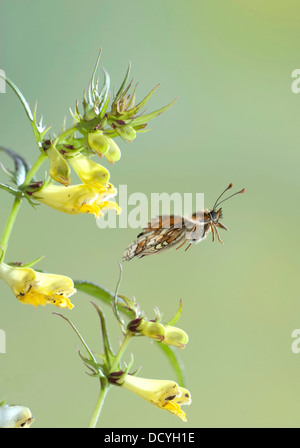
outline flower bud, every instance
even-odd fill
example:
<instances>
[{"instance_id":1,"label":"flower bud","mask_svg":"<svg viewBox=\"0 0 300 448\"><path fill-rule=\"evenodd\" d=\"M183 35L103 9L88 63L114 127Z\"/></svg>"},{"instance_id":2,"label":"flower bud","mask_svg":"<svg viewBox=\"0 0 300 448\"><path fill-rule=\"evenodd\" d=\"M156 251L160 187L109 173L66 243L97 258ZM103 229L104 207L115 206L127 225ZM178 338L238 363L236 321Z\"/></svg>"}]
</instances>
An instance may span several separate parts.
<instances>
[{"instance_id":1,"label":"flower bud","mask_svg":"<svg viewBox=\"0 0 300 448\"><path fill-rule=\"evenodd\" d=\"M134 128L130 125L126 125L118 127L117 131L121 137L125 139L126 141L131 142L136 138L136 132Z\"/></svg>"},{"instance_id":2,"label":"flower bud","mask_svg":"<svg viewBox=\"0 0 300 448\"><path fill-rule=\"evenodd\" d=\"M165 337L165 327L161 324L157 322L149 321L145 319L141 318L137 319L134 319L136 320L130 322L127 327L130 331L142 334L142 335L159 341L163 341Z\"/></svg>"},{"instance_id":3,"label":"flower bud","mask_svg":"<svg viewBox=\"0 0 300 448\"><path fill-rule=\"evenodd\" d=\"M149 321L142 317L130 321L126 329L134 333L138 333L142 335L150 338L155 339L167 345L171 345L183 349L187 343L189 339L187 334L182 329L169 325L164 325L157 321Z\"/></svg>"},{"instance_id":4,"label":"flower bud","mask_svg":"<svg viewBox=\"0 0 300 448\"><path fill-rule=\"evenodd\" d=\"M103 135L103 131L98 130L88 134L88 143L91 148L101 157L105 154L106 154L109 149L110 144L109 143L107 136Z\"/></svg>"},{"instance_id":5,"label":"flower bud","mask_svg":"<svg viewBox=\"0 0 300 448\"><path fill-rule=\"evenodd\" d=\"M118 146L113 139L109 138L109 149L105 156L107 158L108 162L112 164L119 160L121 156L121 152Z\"/></svg>"},{"instance_id":6,"label":"flower bud","mask_svg":"<svg viewBox=\"0 0 300 448\"><path fill-rule=\"evenodd\" d=\"M183 349L188 342L189 339L187 333L185 333L182 329L171 326L166 326L165 329L165 337L163 341L161 341L165 344L175 346Z\"/></svg>"},{"instance_id":7,"label":"flower bud","mask_svg":"<svg viewBox=\"0 0 300 448\"><path fill-rule=\"evenodd\" d=\"M91 148L101 157L104 155L110 163L114 163L120 159L121 155L120 149L113 139L106 135L104 135L102 131L99 130L88 134L88 143Z\"/></svg>"}]
</instances>

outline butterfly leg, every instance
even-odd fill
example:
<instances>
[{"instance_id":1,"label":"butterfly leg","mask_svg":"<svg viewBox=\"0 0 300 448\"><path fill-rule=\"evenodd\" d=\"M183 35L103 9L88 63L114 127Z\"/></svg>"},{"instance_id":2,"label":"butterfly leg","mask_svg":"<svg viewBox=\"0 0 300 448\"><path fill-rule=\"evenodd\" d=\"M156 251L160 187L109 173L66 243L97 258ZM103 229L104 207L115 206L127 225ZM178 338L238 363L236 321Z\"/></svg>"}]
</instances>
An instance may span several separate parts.
<instances>
[{"instance_id":1,"label":"butterfly leg","mask_svg":"<svg viewBox=\"0 0 300 448\"><path fill-rule=\"evenodd\" d=\"M185 243L186 245L187 239L184 239L183 243L181 244L177 247L176 246L176 250L180 249Z\"/></svg>"},{"instance_id":2,"label":"butterfly leg","mask_svg":"<svg viewBox=\"0 0 300 448\"><path fill-rule=\"evenodd\" d=\"M213 224L210 224L210 226L212 233L212 241L213 243L215 239L215 235L214 228Z\"/></svg>"},{"instance_id":3,"label":"butterfly leg","mask_svg":"<svg viewBox=\"0 0 300 448\"><path fill-rule=\"evenodd\" d=\"M214 224L214 226L217 236L218 239L221 244L224 244L222 240L221 241L220 236L216 226Z\"/></svg>"}]
</instances>

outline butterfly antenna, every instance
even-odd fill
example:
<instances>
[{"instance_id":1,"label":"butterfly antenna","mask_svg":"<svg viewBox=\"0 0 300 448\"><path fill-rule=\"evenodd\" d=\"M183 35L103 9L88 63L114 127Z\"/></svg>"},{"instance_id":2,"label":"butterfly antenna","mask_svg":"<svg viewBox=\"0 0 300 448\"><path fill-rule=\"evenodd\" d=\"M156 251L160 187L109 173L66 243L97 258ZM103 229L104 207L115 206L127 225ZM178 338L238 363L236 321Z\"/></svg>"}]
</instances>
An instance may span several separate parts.
<instances>
[{"instance_id":1,"label":"butterfly antenna","mask_svg":"<svg viewBox=\"0 0 300 448\"><path fill-rule=\"evenodd\" d=\"M231 182L228 187L222 192L215 202L214 207L213 205L213 209L214 211L217 206L219 199L224 195L226 191L232 188L233 184Z\"/></svg>"},{"instance_id":2,"label":"butterfly antenna","mask_svg":"<svg viewBox=\"0 0 300 448\"><path fill-rule=\"evenodd\" d=\"M243 189L231 195L225 199L220 202L215 204L214 208L214 210L216 206L217 207L222 203L226 201L234 196L238 194L244 193L246 190L244 187Z\"/></svg>"}]
</instances>

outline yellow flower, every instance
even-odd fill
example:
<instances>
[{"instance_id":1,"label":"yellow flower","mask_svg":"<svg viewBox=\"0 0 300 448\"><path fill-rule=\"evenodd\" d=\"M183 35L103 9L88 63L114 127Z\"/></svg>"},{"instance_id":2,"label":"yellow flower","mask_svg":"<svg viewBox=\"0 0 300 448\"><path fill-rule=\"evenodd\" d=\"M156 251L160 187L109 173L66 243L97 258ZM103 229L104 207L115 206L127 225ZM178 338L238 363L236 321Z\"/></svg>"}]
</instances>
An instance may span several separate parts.
<instances>
[{"instance_id":1,"label":"yellow flower","mask_svg":"<svg viewBox=\"0 0 300 448\"><path fill-rule=\"evenodd\" d=\"M64 158L59 152L53 144L45 151L48 157L50 162L49 174L52 179L66 186L70 185L71 180L70 177L70 168L67 162Z\"/></svg>"},{"instance_id":2,"label":"yellow flower","mask_svg":"<svg viewBox=\"0 0 300 448\"><path fill-rule=\"evenodd\" d=\"M96 188L100 188L106 185L110 178L110 174L108 170L104 167L93 161L89 158L81 154L79 154L74 157L68 159L71 166L76 172L83 183L88 184Z\"/></svg>"},{"instance_id":3,"label":"yellow flower","mask_svg":"<svg viewBox=\"0 0 300 448\"><path fill-rule=\"evenodd\" d=\"M96 188L87 184L74 185L67 187L62 187L51 184L32 194L34 197L41 202L57 210L74 215L82 213L89 213L97 217L104 215L101 210L109 208L110 209L115 209L118 213L122 212L116 203L108 200L110 198L117 194L117 190L110 184Z\"/></svg>"},{"instance_id":4,"label":"yellow flower","mask_svg":"<svg viewBox=\"0 0 300 448\"><path fill-rule=\"evenodd\" d=\"M37 272L30 268L23 267L13 267L1 262L0 267L0 278L8 284L19 301L25 304L31 304L35 306L41 305L52 304L61 308L67 308L72 309L74 305L70 302L69 297L76 292L72 279L68 277L60 275L43 273Z\"/></svg>"},{"instance_id":5,"label":"yellow flower","mask_svg":"<svg viewBox=\"0 0 300 448\"><path fill-rule=\"evenodd\" d=\"M23 406L14 406L4 405L0 407L0 428L26 428L30 427L34 420L32 415L30 409Z\"/></svg>"},{"instance_id":6,"label":"yellow flower","mask_svg":"<svg viewBox=\"0 0 300 448\"><path fill-rule=\"evenodd\" d=\"M177 416L186 422L186 414L180 408L181 405L189 405L191 402L191 393L186 389L178 386L177 382L166 380L160 380L146 379L122 373L117 372L110 375L111 376L110 382L117 384L134 393L161 409L166 410ZM118 374L120 378L117 378Z\"/></svg>"}]
</instances>

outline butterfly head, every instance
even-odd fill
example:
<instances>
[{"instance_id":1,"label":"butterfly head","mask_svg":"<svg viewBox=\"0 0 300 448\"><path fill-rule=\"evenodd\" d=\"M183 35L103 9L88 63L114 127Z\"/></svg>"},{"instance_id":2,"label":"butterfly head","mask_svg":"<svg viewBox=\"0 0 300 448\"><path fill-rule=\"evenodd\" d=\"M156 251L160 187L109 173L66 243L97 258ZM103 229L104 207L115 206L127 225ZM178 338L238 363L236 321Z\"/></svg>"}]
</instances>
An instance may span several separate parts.
<instances>
[{"instance_id":1,"label":"butterfly head","mask_svg":"<svg viewBox=\"0 0 300 448\"><path fill-rule=\"evenodd\" d=\"M215 223L213 224L218 224L219 221L222 217L222 208L221 208L217 210L213 209L209 212L211 222Z\"/></svg>"}]
</instances>

